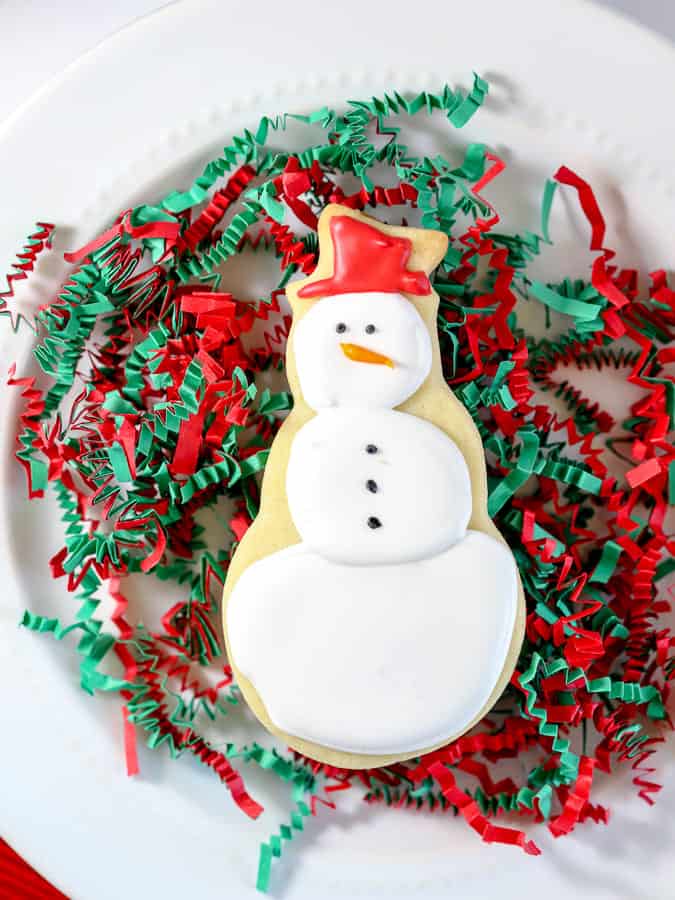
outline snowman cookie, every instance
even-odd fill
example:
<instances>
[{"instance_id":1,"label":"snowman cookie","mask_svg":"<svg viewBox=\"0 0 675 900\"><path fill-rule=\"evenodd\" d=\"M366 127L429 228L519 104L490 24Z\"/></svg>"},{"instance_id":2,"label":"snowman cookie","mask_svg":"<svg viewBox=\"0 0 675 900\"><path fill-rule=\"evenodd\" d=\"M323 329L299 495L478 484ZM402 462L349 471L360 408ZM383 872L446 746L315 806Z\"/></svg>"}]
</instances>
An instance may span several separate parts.
<instances>
[{"instance_id":1,"label":"snowman cookie","mask_svg":"<svg viewBox=\"0 0 675 900\"><path fill-rule=\"evenodd\" d=\"M363 769L413 757L448 743L469 729L491 708L510 679L522 641L525 615L523 594L514 557L488 516L485 462L480 438L471 418L442 379L436 324L438 299L427 277L447 252L447 237L436 231L384 225L354 210L330 204L319 219L320 262L311 276L286 288L294 314L287 352L287 373L296 404L273 443L263 481L260 513L237 549L229 569L224 596L224 627L229 658L245 699L264 726L301 753L332 765Z\"/></svg>"}]
</instances>

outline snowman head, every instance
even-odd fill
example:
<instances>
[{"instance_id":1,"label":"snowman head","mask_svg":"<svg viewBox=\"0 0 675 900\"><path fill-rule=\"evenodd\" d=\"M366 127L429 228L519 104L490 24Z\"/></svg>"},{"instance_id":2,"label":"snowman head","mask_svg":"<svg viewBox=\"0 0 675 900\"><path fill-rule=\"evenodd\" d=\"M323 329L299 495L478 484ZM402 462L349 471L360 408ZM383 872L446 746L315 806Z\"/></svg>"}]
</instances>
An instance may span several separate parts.
<instances>
[{"instance_id":1,"label":"snowman head","mask_svg":"<svg viewBox=\"0 0 675 900\"><path fill-rule=\"evenodd\" d=\"M364 292L327 296L315 303L298 323L294 332L293 345L297 374L304 397L309 406L316 410L332 407L379 407L391 408L402 403L418 389L430 372L432 355L430 335L424 322L412 303L399 293Z\"/></svg>"},{"instance_id":2,"label":"snowman head","mask_svg":"<svg viewBox=\"0 0 675 900\"><path fill-rule=\"evenodd\" d=\"M442 233L412 228L387 226L346 208L333 205L325 209L319 220L320 261L316 273L289 292L298 299L315 301L296 322L292 336L295 366L303 395L309 406L316 410L334 407L391 408L404 402L419 388L431 370L432 346L428 328L409 295L432 299L433 293L428 274L443 256L447 247L447 239ZM422 267L415 269L407 266L413 260Z\"/></svg>"}]
</instances>

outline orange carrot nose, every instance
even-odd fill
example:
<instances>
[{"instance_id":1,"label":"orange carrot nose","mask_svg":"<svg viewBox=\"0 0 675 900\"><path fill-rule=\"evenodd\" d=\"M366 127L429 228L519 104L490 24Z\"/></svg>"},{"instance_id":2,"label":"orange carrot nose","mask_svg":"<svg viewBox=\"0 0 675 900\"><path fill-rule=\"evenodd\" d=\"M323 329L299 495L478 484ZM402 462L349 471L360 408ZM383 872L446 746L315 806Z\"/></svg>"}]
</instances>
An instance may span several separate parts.
<instances>
[{"instance_id":1,"label":"orange carrot nose","mask_svg":"<svg viewBox=\"0 0 675 900\"><path fill-rule=\"evenodd\" d=\"M349 343L341 343L340 345L343 352L350 360L372 364L379 364L394 368L395 364L390 358L360 345Z\"/></svg>"}]
</instances>

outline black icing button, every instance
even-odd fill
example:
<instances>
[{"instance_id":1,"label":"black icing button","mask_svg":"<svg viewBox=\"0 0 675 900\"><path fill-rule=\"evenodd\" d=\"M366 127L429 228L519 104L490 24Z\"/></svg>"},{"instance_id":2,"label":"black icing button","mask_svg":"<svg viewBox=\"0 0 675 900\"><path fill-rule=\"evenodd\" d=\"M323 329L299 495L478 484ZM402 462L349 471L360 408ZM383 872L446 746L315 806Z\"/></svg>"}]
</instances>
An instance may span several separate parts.
<instances>
[{"instance_id":1,"label":"black icing button","mask_svg":"<svg viewBox=\"0 0 675 900\"><path fill-rule=\"evenodd\" d=\"M376 529L382 526L381 522L378 518L374 516L370 516L367 520L368 526L372 529Z\"/></svg>"},{"instance_id":2,"label":"black icing button","mask_svg":"<svg viewBox=\"0 0 675 900\"><path fill-rule=\"evenodd\" d=\"M374 454L378 452L378 449L376 445L372 444L367 444L365 448L366 452L369 454Z\"/></svg>"},{"instance_id":3,"label":"black icing button","mask_svg":"<svg viewBox=\"0 0 675 900\"><path fill-rule=\"evenodd\" d=\"M366 482L366 487L369 492L374 493L378 492L378 486L376 482L372 479L368 479Z\"/></svg>"}]
</instances>

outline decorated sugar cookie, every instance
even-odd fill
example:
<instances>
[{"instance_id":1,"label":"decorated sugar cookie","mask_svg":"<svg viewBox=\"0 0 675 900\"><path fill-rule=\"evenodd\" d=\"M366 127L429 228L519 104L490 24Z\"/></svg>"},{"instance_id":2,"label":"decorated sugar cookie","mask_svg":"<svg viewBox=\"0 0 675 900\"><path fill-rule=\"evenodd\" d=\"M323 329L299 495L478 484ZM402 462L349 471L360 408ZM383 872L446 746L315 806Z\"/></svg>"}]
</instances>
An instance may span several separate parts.
<instances>
[{"instance_id":1,"label":"decorated sugar cookie","mask_svg":"<svg viewBox=\"0 0 675 900\"><path fill-rule=\"evenodd\" d=\"M287 372L296 404L273 444L263 481L260 513L239 546L230 567L224 595L224 626L230 661L247 702L264 725L293 748L323 762L353 768L366 768L416 756L460 736L490 709L509 680L522 641L525 604L514 558L487 514L485 461L480 438L470 417L443 380L435 325L438 301L428 276L445 254L448 239L440 232L384 225L352 209L330 205L319 220L320 263L312 275L287 287L294 315L287 353Z\"/></svg>"}]
</instances>

